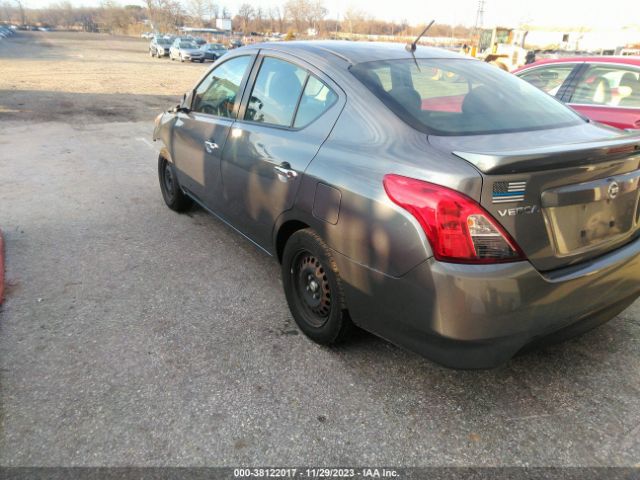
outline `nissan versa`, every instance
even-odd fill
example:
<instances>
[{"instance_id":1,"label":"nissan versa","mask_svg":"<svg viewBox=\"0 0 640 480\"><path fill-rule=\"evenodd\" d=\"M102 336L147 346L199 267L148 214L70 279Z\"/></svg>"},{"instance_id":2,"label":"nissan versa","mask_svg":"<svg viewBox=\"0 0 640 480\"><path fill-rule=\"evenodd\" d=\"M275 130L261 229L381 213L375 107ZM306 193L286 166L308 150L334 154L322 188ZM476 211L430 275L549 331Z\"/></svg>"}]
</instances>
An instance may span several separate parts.
<instances>
[{"instance_id":1,"label":"nissan versa","mask_svg":"<svg viewBox=\"0 0 640 480\"><path fill-rule=\"evenodd\" d=\"M483 368L499 365L530 344L573 336L613 318L640 296L640 136L592 123L530 84L488 64L445 51L418 47L415 53L396 44L337 42L283 42L235 49L219 60L177 107L157 117L154 138L162 142L158 173L164 200L170 208L181 212L193 201L220 218L281 262L284 289L291 312L300 329L314 341L328 345L344 340L356 325L450 367Z\"/></svg>"}]
</instances>

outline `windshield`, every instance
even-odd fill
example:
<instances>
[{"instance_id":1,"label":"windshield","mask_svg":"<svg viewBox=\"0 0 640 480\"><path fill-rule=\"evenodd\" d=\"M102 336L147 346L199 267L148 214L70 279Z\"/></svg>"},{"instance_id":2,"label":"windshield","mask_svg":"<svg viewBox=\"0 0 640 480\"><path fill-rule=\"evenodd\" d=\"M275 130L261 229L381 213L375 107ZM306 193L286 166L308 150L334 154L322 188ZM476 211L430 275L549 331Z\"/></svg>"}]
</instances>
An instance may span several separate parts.
<instances>
[{"instance_id":1,"label":"windshield","mask_svg":"<svg viewBox=\"0 0 640 480\"><path fill-rule=\"evenodd\" d=\"M186 41L182 41L184 42L180 42L179 47L185 49L197 49L197 47L194 43Z\"/></svg>"},{"instance_id":2,"label":"windshield","mask_svg":"<svg viewBox=\"0 0 640 480\"><path fill-rule=\"evenodd\" d=\"M166 45L171 43L172 42L168 39L160 38L155 41L159 44Z\"/></svg>"},{"instance_id":3,"label":"windshield","mask_svg":"<svg viewBox=\"0 0 640 480\"><path fill-rule=\"evenodd\" d=\"M584 122L578 115L555 99L515 76L496 67L480 61L463 59L408 59L360 63L351 68L352 73L399 117L418 130L439 135L462 135L500 133L553 128L578 124Z\"/></svg>"}]
</instances>

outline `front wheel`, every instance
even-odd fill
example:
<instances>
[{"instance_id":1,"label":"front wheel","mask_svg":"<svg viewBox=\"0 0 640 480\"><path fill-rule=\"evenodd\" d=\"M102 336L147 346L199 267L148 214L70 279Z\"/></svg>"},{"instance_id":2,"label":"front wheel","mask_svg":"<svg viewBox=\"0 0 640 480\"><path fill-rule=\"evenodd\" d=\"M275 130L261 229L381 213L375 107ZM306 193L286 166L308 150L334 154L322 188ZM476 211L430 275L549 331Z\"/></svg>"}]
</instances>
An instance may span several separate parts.
<instances>
[{"instance_id":1,"label":"front wheel","mask_svg":"<svg viewBox=\"0 0 640 480\"><path fill-rule=\"evenodd\" d=\"M191 200L182 191L178 182L174 165L163 157L160 155L158 162L158 171L161 191L164 200L168 207L174 211L181 212L189 208L191 204Z\"/></svg>"},{"instance_id":2,"label":"front wheel","mask_svg":"<svg viewBox=\"0 0 640 480\"><path fill-rule=\"evenodd\" d=\"M179 60L180 58L180 62L184 62L184 59L182 55L180 55Z\"/></svg>"},{"instance_id":3,"label":"front wheel","mask_svg":"<svg viewBox=\"0 0 640 480\"><path fill-rule=\"evenodd\" d=\"M354 328L347 310L338 269L328 247L317 233L310 229L303 229L293 234L286 243L283 255L282 268L283 284L288 305L297 324L304 334L317 343L325 345L334 345L347 339Z\"/></svg>"}]
</instances>

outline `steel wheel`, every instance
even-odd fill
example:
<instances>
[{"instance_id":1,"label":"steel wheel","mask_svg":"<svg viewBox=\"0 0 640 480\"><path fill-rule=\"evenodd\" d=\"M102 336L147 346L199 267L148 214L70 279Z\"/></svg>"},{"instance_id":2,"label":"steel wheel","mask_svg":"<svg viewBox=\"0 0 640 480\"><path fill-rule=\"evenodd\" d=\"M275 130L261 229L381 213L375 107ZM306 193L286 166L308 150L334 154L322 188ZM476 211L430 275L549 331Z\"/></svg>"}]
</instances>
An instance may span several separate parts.
<instances>
[{"instance_id":1,"label":"steel wheel","mask_svg":"<svg viewBox=\"0 0 640 480\"><path fill-rule=\"evenodd\" d=\"M286 241L282 256L282 276L285 295L293 317L302 332L315 342L325 345L333 345L347 339L353 328L347 309L338 268L329 248L320 236L314 231L307 228L296 232Z\"/></svg>"},{"instance_id":2,"label":"steel wheel","mask_svg":"<svg viewBox=\"0 0 640 480\"><path fill-rule=\"evenodd\" d=\"M292 283L295 287L300 304L304 312L308 323L317 328L321 327L327 322L331 308L331 289L325 269L321 263L312 253L305 251L301 251L295 258L291 271L292 279Z\"/></svg>"},{"instance_id":3,"label":"steel wheel","mask_svg":"<svg viewBox=\"0 0 640 480\"><path fill-rule=\"evenodd\" d=\"M161 156L160 155L158 163L158 170L161 192L164 200L168 207L178 212L186 210L191 204L191 200L183 193L178 181L175 168L172 163L171 163Z\"/></svg>"},{"instance_id":4,"label":"steel wheel","mask_svg":"<svg viewBox=\"0 0 640 480\"><path fill-rule=\"evenodd\" d=\"M164 171L163 169L162 178L165 192L166 192L169 199L174 199L176 194L176 184L174 176L173 171L169 162L165 162Z\"/></svg>"}]
</instances>

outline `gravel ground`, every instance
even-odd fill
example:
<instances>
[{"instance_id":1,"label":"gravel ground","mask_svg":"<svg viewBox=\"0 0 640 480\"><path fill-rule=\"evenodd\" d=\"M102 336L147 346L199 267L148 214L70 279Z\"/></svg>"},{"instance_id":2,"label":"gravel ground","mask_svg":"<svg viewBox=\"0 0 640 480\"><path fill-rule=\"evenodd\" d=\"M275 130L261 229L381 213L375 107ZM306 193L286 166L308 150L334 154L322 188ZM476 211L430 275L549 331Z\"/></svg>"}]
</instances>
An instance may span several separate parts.
<instances>
[{"instance_id":1,"label":"gravel ground","mask_svg":"<svg viewBox=\"0 0 640 480\"><path fill-rule=\"evenodd\" d=\"M197 209L180 216L164 207L156 181L156 145L150 142L153 114L176 100L207 68L200 65L183 65L149 58L141 41L91 35L26 34L0 43L0 226L5 234L7 254L7 299L0 311L0 466L136 465L229 466L246 465L539 465L570 466L635 465L640 464L640 302L611 322L575 340L519 356L505 366L491 371L457 371L446 369L364 333L340 349L319 348L297 332L283 297L278 265L218 221ZM74 102L61 114L60 105L70 99Z\"/></svg>"}]
</instances>

